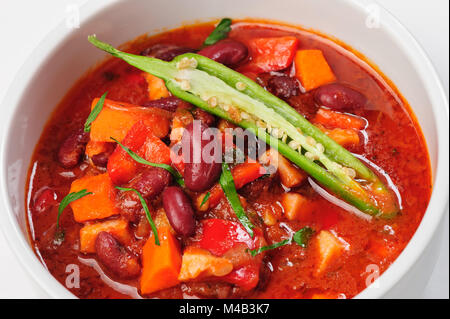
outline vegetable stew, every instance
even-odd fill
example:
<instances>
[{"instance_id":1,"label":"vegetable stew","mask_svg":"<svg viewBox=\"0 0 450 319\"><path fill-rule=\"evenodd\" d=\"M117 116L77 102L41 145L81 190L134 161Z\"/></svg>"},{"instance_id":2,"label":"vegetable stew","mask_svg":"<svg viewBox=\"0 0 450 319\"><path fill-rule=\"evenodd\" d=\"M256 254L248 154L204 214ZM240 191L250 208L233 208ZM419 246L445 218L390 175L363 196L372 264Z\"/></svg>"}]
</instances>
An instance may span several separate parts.
<instances>
[{"instance_id":1,"label":"vegetable stew","mask_svg":"<svg viewBox=\"0 0 450 319\"><path fill-rule=\"evenodd\" d=\"M426 143L413 113L394 85L359 53L318 33L267 22L224 19L220 22L186 26L151 37L142 36L124 45L121 52L94 36L89 37L93 51L100 49L114 55L90 71L74 85L49 119L32 158L27 185L29 229L35 252L54 277L80 298L352 298L363 290L397 258L415 232L427 207L431 192L431 172ZM79 268L79 287L67 284L69 264Z\"/></svg>"}]
</instances>

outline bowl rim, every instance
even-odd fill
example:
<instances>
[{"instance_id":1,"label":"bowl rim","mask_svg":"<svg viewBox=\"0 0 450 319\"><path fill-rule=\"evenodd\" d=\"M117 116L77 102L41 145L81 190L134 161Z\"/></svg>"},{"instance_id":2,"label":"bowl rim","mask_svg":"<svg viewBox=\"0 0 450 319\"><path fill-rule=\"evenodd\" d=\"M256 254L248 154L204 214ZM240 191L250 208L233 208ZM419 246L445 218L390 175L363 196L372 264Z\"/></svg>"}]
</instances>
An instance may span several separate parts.
<instances>
[{"instance_id":1,"label":"bowl rim","mask_svg":"<svg viewBox=\"0 0 450 319\"><path fill-rule=\"evenodd\" d=\"M413 266L425 250L444 215L448 201L449 151L448 125L449 111L447 97L433 65L420 45L405 27L389 12L378 3L383 17L382 26L390 36L394 38L416 68L421 78L430 99L437 130L437 144L438 152L436 169L433 175L435 179L434 185L440 185L438 190L434 187L430 201L421 223L403 251L381 276L376 281L384 283L376 289L366 288L354 298L375 298L384 296L388 291L396 285ZM2 228L9 246L21 264L36 282L53 298L77 298L56 279L39 260L28 239L23 234L15 219L7 189L7 182L5 177L7 172L6 157L6 150L8 142L12 140L10 134L13 118L17 116L17 106L25 89L31 82L34 75L42 63L71 33L76 31L65 28L63 20L39 43L16 74L7 91L1 105L6 112L0 151L1 194L7 213L1 213L0 217ZM121 0L99 0L86 3L82 5L84 20L89 20L101 11L115 4ZM353 7L358 11L364 11L368 4L373 4L372 0L340 0ZM444 110L446 117L442 116Z\"/></svg>"}]
</instances>

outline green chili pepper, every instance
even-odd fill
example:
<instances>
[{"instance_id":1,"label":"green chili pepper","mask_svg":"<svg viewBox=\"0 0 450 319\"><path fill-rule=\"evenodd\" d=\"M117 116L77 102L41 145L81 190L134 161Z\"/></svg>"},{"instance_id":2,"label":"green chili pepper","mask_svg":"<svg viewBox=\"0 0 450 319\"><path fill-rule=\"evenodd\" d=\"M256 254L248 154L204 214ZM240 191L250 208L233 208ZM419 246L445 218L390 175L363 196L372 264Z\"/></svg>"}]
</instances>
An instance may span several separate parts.
<instances>
[{"instance_id":1,"label":"green chili pepper","mask_svg":"<svg viewBox=\"0 0 450 319\"><path fill-rule=\"evenodd\" d=\"M176 57L172 62L165 62L154 58L139 56L122 52L99 40L94 36L89 36L89 41L97 47L119 58L140 69L164 80L169 91L174 95L203 109L208 112L234 123L252 132L297 165L333 193L365 213L385 218L395 217L399 209L393 194L372 171L345 149L331 139L286 103L265 90L252 80L233 70L208 58L195 54L189 53ZM392 205L382 205L375 199L380 194L384 200L389 201ZM226 110L231 107L237 108L239 117ZM350 176L349 169L354 169L356 178ZM213 98L219 103L208 103ZM193 63L179 63L188 61Z\"/></svg>"}]
</instances>

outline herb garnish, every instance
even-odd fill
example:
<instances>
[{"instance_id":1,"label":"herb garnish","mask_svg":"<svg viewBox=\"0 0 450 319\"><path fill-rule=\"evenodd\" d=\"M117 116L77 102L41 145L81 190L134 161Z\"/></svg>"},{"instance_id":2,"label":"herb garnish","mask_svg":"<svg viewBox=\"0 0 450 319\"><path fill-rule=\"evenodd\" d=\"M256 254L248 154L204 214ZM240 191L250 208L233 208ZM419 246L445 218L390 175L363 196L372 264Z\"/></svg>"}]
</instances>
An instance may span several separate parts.
<instances>
[{"instance_id":1,"label":"herb garnish","mask_svg":"<svg viewBox=\"0 0 450 319\"><path fill-rule=\"evenodd\" d=\"M222 173L220 177L219 182L231 206L234 211L240 222L244 227L252 238L254 234L253 231L254 226L249 219L244 210L242 206L238 195L236 189L232 174L227 163L223 162L222 165Z\"/></svg>"},{"instance_id":2,"label":"herb garnish","mask_svg":"<svg viewBox=\"0 0 450 319\"><path fill-rule=\"evenodd\" d=\"M156 226L152 218L147 204L140 192L135 189L131 188L125 188L117 186L115 188L121 191L131 191L137 194L143 207L146 214L147 219L150 225L155 236L155 244L159 246L160 244L159 238Z\"/></svg>"},{"instance_id":3,"label":"herb garnish","mask_svg":"<svg viewBox=\"0 0 450 319\"><path fill-rule=\"evenodd\" d=\"M202 200L202 201L199 207L201 208L207 201L209 198L211 194L210 192L207 192L203 199Z\"/></svg>"},{"instance_id":4,"label":"herb garnish","mask_svg":"<svg viewBox=\"0 0 450 319\"><path fill-rule=\"evenodd\" d=\"M212 45L221 40L227 37L228 34L231 30L231 26L230 28L232 21L228 18L223 18L219 23L212 32L203 43L204 46L208 46Z\"/></svg>"},{"instance_id":5,"label":"herb garnish","mask_svg":"<svg viewBox=\"0 0 450 319\"><path fill-rule=\"evenodd\" d=\"M304 227L298 231L294 234L293 239L298 245L304 248L306 248L309 240L313 234L314 232L314 230L312 228L308 227Z\"/></svg>"},{"instance_id":6,"label":"herb garnish","mask_svg":"<svg viewBox=\"0 0 450 319\"><path fill-rule=\"evenodd\" d=\"M285 245L291 242L289 239L287 239L280 242L272 244L272 245L260 247L260 248L252 250L249 250L250 253L253 257L257 255L262 252L269 250L275 249Z\"/></svg>"},{"instance_id":7,"label":"herb garnish","mask_svg":"<svg viewBox=\"0 0 450 319\"><path fill-rule=\"evenodd\" d=\"M60 243L64 241L64 237L65 235L64 230L60 229L60 218L64 210L70 203L88 195L93 194L92 192L88 192L86 191L88 190L84 189L77 192L70 193L63 198L59 205L58 209L57 220L55 236L55 242Z\"/></svg>"},{"instance_id":8,"label":"herb garnish","mask_svg":"<svg viewBox=\"0 0 450 319\"><path fill-rule=\"evenodd\" d=\"M90 132L92 122L97 118L98 114L102 111L106 96L108 92L105 92L101 97L95 106L92 110L87 119L84 126L84 132Z\"/></svg>"},{"instance_id":9,"label":"herb garnish","mask_svg":"<svg viewBox=\"0 0 450 319\"><path fill-rule=\"evenodd\" d=\"M285 245L290 244L293 240L300 246L306 249L308 241L314 232L315 231L311 228L306 226L301 229L295 233L291 239L286 239L280 242L272 244L273 245L268 246L264 246L257 249L249 250L249 252L253 257L264 251L275 249Z\"/></svg>"},{"instance_id":10,"label":"herb garnish","mask_svg":"<svg viewBox=\"0 0 450 319\"><path fill-rule=\"evenodd\" d=\"M170 172L174 177L177 183L182 187L186 186L185 185L183 178L180 173L171 166L166 164L158 163L153 163L146 160L141 157L124 145L116 139L112 137L110 137L111 139L117 143L123 149L137 162L146 165L162 168Z\"/></svg>"}]
</instances>

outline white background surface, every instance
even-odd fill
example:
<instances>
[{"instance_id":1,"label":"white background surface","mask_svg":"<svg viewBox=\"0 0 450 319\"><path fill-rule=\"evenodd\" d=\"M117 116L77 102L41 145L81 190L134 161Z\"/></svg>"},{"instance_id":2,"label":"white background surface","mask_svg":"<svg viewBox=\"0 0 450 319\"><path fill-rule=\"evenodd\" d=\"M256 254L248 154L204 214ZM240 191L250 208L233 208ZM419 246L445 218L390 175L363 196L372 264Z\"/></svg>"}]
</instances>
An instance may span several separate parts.
<instances>
[{"instance_id":1,"label":"white background surface","mask_svg":"<svg viewBox=\"0 0 450 319\"><path fill-rule=\"evenodd\" d=\"M35 46L59 23L65 20L71 5L81 5L87 0L2 0L0 6L0 73L0 101L2 100L12 79L23 63L30 55ZM449 0L376 0L387 9L403 23L422 45L434 64L443 83L448 97L449 93ZM22 268L6 244L0 231L0 298L38 298L47 297L35 285ZM449 222L447 213L446 222L446 232L441 254L428 285L423 293L423 298L449 298ZM3 210L2 204L0 200L0 214ZM81 10L81 24L83 18Z\"/></svg>"}]
</instances>

